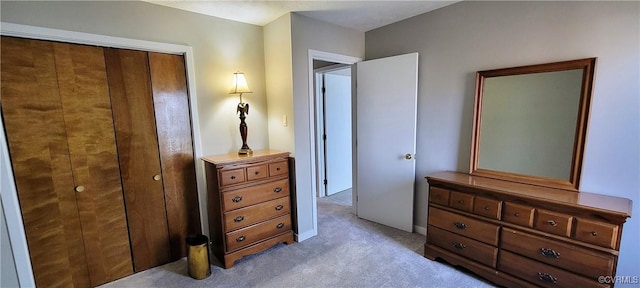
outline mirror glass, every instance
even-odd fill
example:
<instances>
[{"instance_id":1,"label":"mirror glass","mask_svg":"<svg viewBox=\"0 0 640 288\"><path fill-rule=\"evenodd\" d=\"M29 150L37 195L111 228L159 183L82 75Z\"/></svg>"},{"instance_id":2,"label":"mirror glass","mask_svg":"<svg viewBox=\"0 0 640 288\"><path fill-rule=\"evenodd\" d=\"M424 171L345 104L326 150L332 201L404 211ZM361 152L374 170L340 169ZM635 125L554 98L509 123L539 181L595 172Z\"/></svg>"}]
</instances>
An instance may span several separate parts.
<instances>
[{"instance_id":1,"label":"mirror glass","mask_svg":"<svg viewBox=\"0 0 640 288\"><path fill-rule=\"evenodd\" d=\"M595 58L588 59L477 72L476 113L474 129L474 147L472 154L471 173L509 180L577 191L582 156Z\"/></svg>"}]
</instances>

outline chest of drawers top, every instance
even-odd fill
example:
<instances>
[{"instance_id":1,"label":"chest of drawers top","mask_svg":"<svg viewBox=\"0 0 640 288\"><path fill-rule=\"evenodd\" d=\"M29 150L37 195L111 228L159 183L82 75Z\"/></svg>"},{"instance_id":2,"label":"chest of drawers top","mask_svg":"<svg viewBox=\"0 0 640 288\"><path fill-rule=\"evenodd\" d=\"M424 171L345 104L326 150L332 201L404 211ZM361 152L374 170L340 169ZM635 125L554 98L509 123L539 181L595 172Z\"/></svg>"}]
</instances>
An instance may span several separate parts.
<instances>
[{"instance_id":1,"label":"chest of drawers top","mask_svg":"<svg viewBox=\"0 0 640 288\"><path fill-rule=\"evenodd\" d=\"M603 195L585 192L578 192L544 187L507 181L478 176L457 172L446 171L433 174L426 177L430 184L442 187L453 186L457 190L464 189L471 193L476 193L491 192L492 195L498 195L503 198L516 198L533 202L546 203L572 209L602 213L611 217L617 218L624 222L624 219L631 217L632 200L614 196Z\"/></svg>"}]
</instances>

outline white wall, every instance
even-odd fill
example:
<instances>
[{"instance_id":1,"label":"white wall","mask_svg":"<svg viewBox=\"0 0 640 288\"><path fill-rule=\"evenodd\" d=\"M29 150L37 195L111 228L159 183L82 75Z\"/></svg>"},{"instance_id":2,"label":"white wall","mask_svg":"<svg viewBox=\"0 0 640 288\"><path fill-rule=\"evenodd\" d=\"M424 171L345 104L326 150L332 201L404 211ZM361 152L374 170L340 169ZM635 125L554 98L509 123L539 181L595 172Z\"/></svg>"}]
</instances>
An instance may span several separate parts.
<instances>
[{"instance_id":1,"label":"white wall","mask_svg":"<svg viewBox=\"0 0 640 288\"><path fill-rule=\"evenodd\" d=\"M271 22L264 27L265 70L268 112L269 146L272 149L287 151L295 154L294 135L293 84L292 63L291 22L291 14L288 13ZM283 124L283 117L286 117L286 126Z\"/></svg>"},{"instance_id":2,"label":"white wall","mask_svg":"<svg viewBox=\"0 0 640 288\"><path fill-rule=\"evenodd\" d=\"M0 207L2 207L2 210L0 214L0 262L1 260L0 268L0 287L20 287L19 282L13 254L9 237L6 219L4 213L4 203L0 203Z\"/></svg>"},{"instance_id":3,"label":"white wall","mask_svg":"<svg viewBox=\"0 0 640 288\"><path fill-rule=\"evenodd\" d=\"M370 59L416 51L420 53L417 152L415 213L414 222L420 226L426 226L427 185L424 176L442 170L454 170L468 172L476 71L592 57L598 57L589 127L583 166L581 186L582 191L625 197L633 200L633 211L640 212L640 2L503 2L465 1L399 22L366 33L366 58ZM639 276L640 251L637 247L640 237L640 215L633 215L624 226L618 269L618 275Z\"/></svg>"},{"instance_id":4,"label":"white wall","mask_svg":"<svg viewBox=\"0 0 640 288\"><path fill-rule=\"evenodd\" d=\"M313 236L314 224L313 213L315 201L312 184L313 179L311 152L312 146L311 137L314 131L311 127L310 117L312 112L309 93L309 77L309 49L360 58L364 58L364 33L317 20L294 13L291 13L292 60L293 74L294 133L296 166L296 178L298 225L298 235L303 239Z\"/></svg>"}]
</instances>

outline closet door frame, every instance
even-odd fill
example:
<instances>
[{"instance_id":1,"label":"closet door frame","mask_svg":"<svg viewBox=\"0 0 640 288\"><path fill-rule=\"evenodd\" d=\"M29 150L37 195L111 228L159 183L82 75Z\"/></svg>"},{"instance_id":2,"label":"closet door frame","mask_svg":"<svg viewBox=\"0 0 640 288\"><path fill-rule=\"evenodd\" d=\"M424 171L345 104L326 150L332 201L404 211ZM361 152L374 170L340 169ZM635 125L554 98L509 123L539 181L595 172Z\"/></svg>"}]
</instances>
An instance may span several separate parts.
<instances>
[{"instance_id":1,"label":"closet door frame","mask_svg":"<svg viewBox=\"0 0 640 288\"><path fill-rule=\"evenodd\" d=\"M164 53L184 55L186 69L192 132L194 157L199 206L202 232L206 223L203 211L207 211L205 198L206 188L204 176L204 165L198 160L203 156L202 151L197 102L193 50L190 46L117 37L55 29L10 23L0 22L0 35L62 42L118 48L141 50ZM36 286L33 274L20 207L7 145L7 141L4 129L0 129L0 182L2 186L0 195L8 228L8 232L20 285L24 287ZM0 116L0 128L5 126Z\"/></svg>"}]
</instances>

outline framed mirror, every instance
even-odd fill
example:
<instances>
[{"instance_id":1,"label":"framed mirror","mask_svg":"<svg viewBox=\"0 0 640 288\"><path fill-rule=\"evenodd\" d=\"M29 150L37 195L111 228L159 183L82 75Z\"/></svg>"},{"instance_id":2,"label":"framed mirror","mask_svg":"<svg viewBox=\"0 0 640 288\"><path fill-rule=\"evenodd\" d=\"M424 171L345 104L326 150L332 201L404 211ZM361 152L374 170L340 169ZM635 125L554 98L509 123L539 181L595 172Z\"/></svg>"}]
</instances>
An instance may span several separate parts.
<instances>
[{"instance_id":1,"label":"framed mirror","mask_svg":"<svg viewBox=\"0 0 640 288\"><path fill-rule=\"evenodd\" d=\"M596 58L585 59L484 71L477 72L470 174L573 191L578 191L586 136Z\"/></svg>"}]
</instances>

